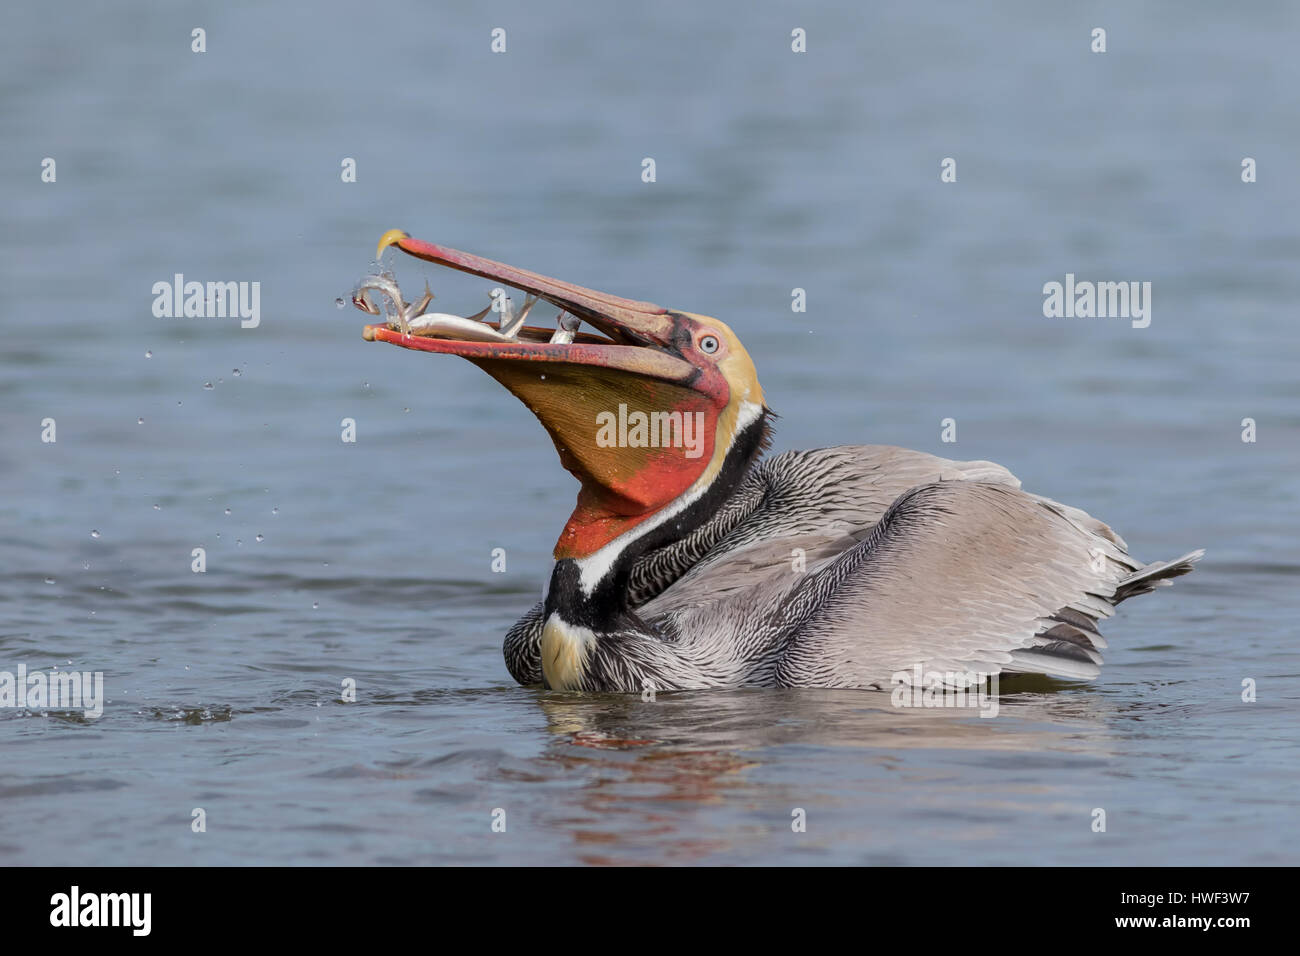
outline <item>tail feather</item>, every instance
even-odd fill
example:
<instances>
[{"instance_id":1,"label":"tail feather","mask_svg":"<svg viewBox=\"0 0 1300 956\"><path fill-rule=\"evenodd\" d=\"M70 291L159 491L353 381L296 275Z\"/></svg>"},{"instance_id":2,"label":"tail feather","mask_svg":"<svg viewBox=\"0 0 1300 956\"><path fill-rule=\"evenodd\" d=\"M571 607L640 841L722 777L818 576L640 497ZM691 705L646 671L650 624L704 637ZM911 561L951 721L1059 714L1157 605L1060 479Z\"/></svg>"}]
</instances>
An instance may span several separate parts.
<instances>
[{"instance_id":1,"label":"tail feather","mask_svg":"<svg viewBox=\"0 0 1300 956\"><path fill-rule=\"evenodd\" d=\"M1061 609L1043 621L1043 627L1030 646L1012 652L1013 662L1003 668L1006 672L1033 673L1072 679L1090 679L1098 675L1106 642L1097 630L1097 621L1112 614L1114 606L1131 597L1147 593L1172 583L1171 579L1189 573L1204 554L1204 550L1197 550L1172 561L1156 562L1140 567L1117 582L1112 594L1089 593L1073 606Z\"/></svg>"},{"instance_id":2,"label":"tail feather","mask_svg":"<svg viewBox=\"0 0 1300 956\"><path fill-rule=\"evenodd\" d=\"M1171 579L1191 572L1196 564L1205 553L1204 549L1199 549L1172 561L1156 562L1144 566L1119 582L1112 600L1115 605L1133 596L1152 592L1156 587L1167 586L1172 583Z\"/></svg>"}]
</instances>

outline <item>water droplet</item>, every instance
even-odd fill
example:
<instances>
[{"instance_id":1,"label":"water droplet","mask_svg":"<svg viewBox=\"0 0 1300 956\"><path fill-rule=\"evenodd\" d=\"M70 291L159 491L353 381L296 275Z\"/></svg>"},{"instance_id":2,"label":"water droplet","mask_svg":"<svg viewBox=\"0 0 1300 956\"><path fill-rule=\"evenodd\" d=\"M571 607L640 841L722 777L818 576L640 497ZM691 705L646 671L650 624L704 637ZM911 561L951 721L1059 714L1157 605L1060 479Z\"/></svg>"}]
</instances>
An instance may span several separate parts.
<instances>
[{"instance_id":1,"label":"water droplet","mask_svg":"<svg viewBox=\"0 0 1300 956\"><path fill-rule=\"evenodd\" d=\"M218 384L224 384L224 378L219 377L217 381Z\"/></svg>"},{"instance_id":2,"label":"water droplet","mask_svg":"<svg viewBox=\"0 0 1300 956\"><path fill-rule=\"evenodd\" d=\"M312 607L314 609L318 609L319 607L319 603L317 602L313 602Z\"/></svg>"},{"instance_id":3,"label":"water droplet","mask_svg":"<svg viewBox=\"0 0 1300 956\"><path fill-rule=\"evenodd\" d=\"M242 371L238 368L232 369L232 374L236 377L242 376Z\"/></svg>"},{"instance_id":4,"label":"water droplet","mask_svg":"<svg viewBox=\"0 0 1300 956\"><path fill-rule=\"evenodd\" d=\"M344 297L336 297L335 302L336 308L341 309L345 308L346 303Z\"/></svg>"},{"instance_id":5,"label":"water droplet","mask_svg":"<svg viewBox=\"0 0 1300 956\"><path fill-rule=\"evenodd\" d=\"M278 506L277 508L273 508L271 513L274 515L278 515Z\"/></svg>"},{"instance_id":6,"label":"water droplet","mask_svg":"<svg viewBox=\"0 0 1300 956\"><path fill-rule=\"evenodd\" d=\"M96 529L92 529L91 533L91 537L96 539L100 537L100 532Z\"/></svg>"},{"instance_id":7,"label":"water droplet","mask_svg":"<svg viewBox=\"0 0 1300 956\"><path fill-rule=\"evenodd\" d=\"M152 358L153 356L152 350L146 350L145 355L146 358Z\"/></svg>"},{"instance_id":8,"label":"water droplet","mask_svg":"<svg viewBox=\"0 0 1300 956\"><path fill-rule=\"evenodd\" d=\"M370 388L370 384L367 380L367 382L363 382L363 389L368 389Z\"/></svg>"},{"instance_id":9,"label":"water droplet","mask_svg":"<svg viewBox=\"0 0 1300 956\"><path fill-rule=\"evenodd\" d=\"M55 579L52 577L46 577L44 580L47 585L52 585L56 583Z\"/></svg>"},{"instance_id":10,"label":"water droplet","mask_svg":"<svg viewBox=\"0 0 1300 956\"><path fill-rule=\"evenodd\" d=\"M236 539L237 548L238 547L242 547L242 539Z\"/></svg>"},{"instance_id":11,"label":"water droplet","mask_svg":"<svg viewBox=\"0 0 1300 956\"><path fill-rule=\"evenodd\" d=\"M137 424L139 425L143 425L144 421L143 417L139 417L137 420Z\"/></svg>"},{"instance_id":12,"label":"water droplet","mask_svg":"<svg viewBox=\"0 0 1300 956\"><path fill-rule=\"evenodd\" d=\"M154 504L153 506L153 510L160 511L161 509L160 505L158 504Z\"/></svg>"},{"instance_id":13,"label":"water droplet","mask_svg":"<svg viewBox=\"0 0 1300 956\"><path fill-rule=\"evenodd\" d=\"M255 537L256 542L261 542L264 540L264 536L260 533L258 533Z\"/></svg>"},{"instance_id":14,"label":"water droplet","mask_svg":"<svg viewBox=\"0 0 1300 956\"><path fill-rule=\"evenodd\" d=\"M405 413L409 413L410 412L410 408L409 407L405 407L404 410Z\"/></svg>"},{"instance_id":15,"label":"water droplet","mask_svg":"<svg viewBox=\"0 0 1300 956\"><path fill-rule=\"evenodd\" d=\"M205 382L203 386L204 390L210 390L214 389L214 385L210 382Z\"/></svg>"},{"instance_id":16,"label":"water droplet","mask_svg":"<svg viewBox=\"0 0 1300 956\"><path fill-rule=\"evenodd\" d=\"M545 374L541 374L540 377L541 380L545 380L546 379L546 375Z\"/></svg>"},{"instance_id":17,"label":"water droplet","mask_svg":"<svg viewBox=\"0 0 1300 956\"><path fill-rule=\"evenodd\" d=\"M230 508L226 508L224 513L229 516L232 512Z\"/></svg>"},{"instance_id":18,"label":"water droplet","mask_svg":"<svg viewBox=\"0 0 1300 956\"><path fill-rule=\"evenodd\" d=\"M178 399L177 405L180 406L184 403Z\"/></svg>"},{"instance_id":19,"label":"water droplet","mask_svg":"<svg viewBox=\"0 0 1300 956\"><path fill-rule=\"evenodd\" d=\"M216 538L220 539L221 537L221 533L219 532L216 533Z\"/></svg>"}]
</instances>

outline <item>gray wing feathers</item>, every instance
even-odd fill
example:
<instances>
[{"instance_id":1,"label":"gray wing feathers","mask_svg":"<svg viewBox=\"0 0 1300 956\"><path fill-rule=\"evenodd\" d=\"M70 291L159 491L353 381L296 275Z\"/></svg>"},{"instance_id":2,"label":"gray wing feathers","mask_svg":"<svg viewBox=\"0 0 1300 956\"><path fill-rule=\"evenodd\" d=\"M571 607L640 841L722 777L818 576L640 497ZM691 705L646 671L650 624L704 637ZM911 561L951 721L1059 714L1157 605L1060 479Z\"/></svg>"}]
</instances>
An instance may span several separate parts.
<instances>
[{"instance_id":1,"label":"gray wing feathers","mask_svg":"<svg viewBox=\"0 0 1300 956\"><path fill-rule=\"evenodd\" d=\"M809 571L839 556L865 538L899 495L918 485L936 481L984 480L1018 488L1021 482L1004 467L988 461L960 462L893 446L837 446L832 448L782 453L756 467L754 495L762 497L727 533L717 536L713 546L677 578L671 586L643 604L642 614L652 616L714 602L738 590L760 589L766 584L792 586L796 567Z\"/></svg>"},{"instance_id":2,"label":"gray wing feathers","mask_svg":"<svg viewBox=\"0 0 1300 956\"><path fill-rule=\"evenodd\" d=\"M784 683L821 683L836 676L854 686L887 685L893 674L918 664L933 671L1026 671L1073 678L1096 677L1104 646L1095 622L1112 614L1116 603L1190 570L1199 552L1171 562L1142 566L1127 554L1118 535L1081 511L1006 486L972 482L942 482L915 488L893 505L869 538L802 583L787 603L791 640L779 675Z\"/></svg>"}]
</instances>

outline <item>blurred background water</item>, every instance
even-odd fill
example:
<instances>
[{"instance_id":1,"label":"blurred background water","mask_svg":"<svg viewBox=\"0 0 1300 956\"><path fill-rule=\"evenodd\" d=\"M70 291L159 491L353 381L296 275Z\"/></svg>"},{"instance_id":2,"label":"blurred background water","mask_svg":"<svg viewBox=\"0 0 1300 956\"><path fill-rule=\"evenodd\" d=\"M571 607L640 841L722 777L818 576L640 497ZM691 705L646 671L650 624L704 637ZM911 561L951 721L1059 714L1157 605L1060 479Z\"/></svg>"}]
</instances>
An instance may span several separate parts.
<instances>
[{"instance_id":1,"label":"blurred background water","mask_svg":"<svg viewBox=\"0 0 1300 956\"><path fill-rule=\"evenodd\" d=\"M730 2L705 4L182 4L166 6L8 3L1 63L0 298L0 668L103 670L109 701L100 719L0 709L0 860L9 863L1295 863L1297 757L1297 470L1300 464L1298 9L1293 3L891 4ZM659 701L552 694L514 686L499 654L503 632L537 597L576 488L528 411L470 364L361 342L362 314L333 305L366 270L378 236L390 227L566 279L727 320L750 347L778 422L776 449L874 441L1006 464L1031 488L1110 521L1147 561L1209 548L1198 573L1121 609L1098 682L1008 693L999 718L891 709L884 694L753 691L662 696ZM1153 322L1044 318L1042 285L1065 277L1153 282ZM153 283L186 279L261 283L261 322L153 316ZM475 312L488 285L407 261L397 274L412 292L428 277L443 309ZM939 182L942 158L957 159L957 183ZM941 419L957 420L957 444L940 442ZM1258 183L1241 182L1242 158L1258 161ZM207 573L190 572L194 547L207 549ZM1089 52L1096 26L1107 29L1107 53ZM356 419L358 442L340 442L342 419ZM357 703L338 702L344 679L357 681ZM807 833L790 832L794 807L808 812ZM807 30L807 53L790 51L793 28ZM489 52L495 27L506 29L507 53ZM207 811L207 833L190 832L194 807ZM791 312L793 288L807 290L808 312ZM1258 681L1258 702L1241 702L1243 679ZM1107 810L1107 833L1092 833L1092 809ZM491 572L492 548L506 549L506 573ZM642 158L655 158L657 182L641 182ZM1257 421L1258 442L1242 443L1243 418ZM41 182L43 158L56 159L57 182ZM40 441L44 418L57 421L57 442ZM193 28L206 30L206 53L191 52Z\"/></svg>"}]
</instances>

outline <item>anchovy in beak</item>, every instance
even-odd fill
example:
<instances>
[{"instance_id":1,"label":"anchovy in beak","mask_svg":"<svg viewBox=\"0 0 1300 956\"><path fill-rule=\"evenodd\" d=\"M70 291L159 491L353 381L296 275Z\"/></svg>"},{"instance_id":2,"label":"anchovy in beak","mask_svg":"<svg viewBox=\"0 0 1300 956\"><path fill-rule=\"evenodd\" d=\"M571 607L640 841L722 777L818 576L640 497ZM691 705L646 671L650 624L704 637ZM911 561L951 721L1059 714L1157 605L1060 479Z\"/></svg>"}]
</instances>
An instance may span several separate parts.
<instances>
[{"instance_id":1,"label":"anchovy in beak","mask_svg":"<svg viewBox=\"0 0 1300 956\"><path fill-rule=\"evenodd\" d=\"M557 328L550 339L548 344L572 344L581 321L563 310L557 317Z\"/></svg>"},{"instance_id":2,"label":"anchovy in beak","mask_svg":"<svg viewBox=\"0 0 1300 956\"><path fill-rule=\"evenodd\" d=\"M369 275L359 282L352 295L353 304L368 314L381 316L382 310L373 302L368 293L374 291L388 298L396 311L396 319L388 322L388 327L399 330L406 336L411 335L442 338L459 341L504 343L515 341L517 333L533 304L538 300L530 296L521 314L516 317L508 304L503 311L504 332L483 321L491 310L491 305L472 316L464 317L446 313L430 313L424 311L434 297L427 284L422 298L411 305L406 304L396 281L386 275Z\"/></svg>"},{"instance_id":3,"label":"anchovy in beak","mask_svg":"<svg viewBox=\"0 0 1300 956\"><path fill-rule=\"evenodd\" d=\"M512 301L507 295L503 305L501 319L498 325L499 331L506 337L510 339L516 339L519 331L523 327L529 312L539 299L538 296L530 294L526 296L524 305L518 315L512 315Z\"/></svg>"},{"instance_id":4,"label":"anchovy in beak","mask_svg":"<svg viewBox=\"0 0 1300 956\"><path fill-rule=\"evenodd\" d=\"M410 305L405 303L396 281L385 275L370 275L361 280L353 290L352 301L356 307L372 315L381 315L381 310L369 297L368 292L373 290L387 297L396 309L397 323L403 334L410 334L410 323L413 318L422 314L434 297L426 281L425 291L420 300Z\"/></svg>"},{"instance_id":5,"label":"anchovy in beak","mask_svg":"<svg viewBox=\"0 0 1300 956\"><path fill-rule=\"evenodd\" d=\"M510 296L501 296L500 319L495 327L485 321L498 299L490 295L493 303L474 315L465 317L447 313L430 313L424 311L434 297L426 282L425 293L417 303L407 305L395 280L386 274L366 276L354 289L352 299L354 305L368 314L379 315L383 313L367 294L372 290L391 300L396 312L396 319L387 323L389 328L400 330L402 334L462 341L504 343L517 342L530 312L541 297L527 293L522 309L516 314ZM551 341L571 343L579 321L571 317L572 328L563 321Z\"/></svg>"}]
</instances>

